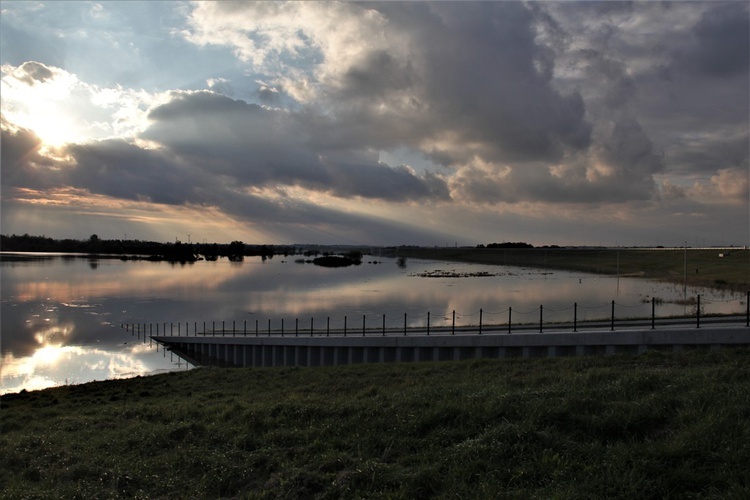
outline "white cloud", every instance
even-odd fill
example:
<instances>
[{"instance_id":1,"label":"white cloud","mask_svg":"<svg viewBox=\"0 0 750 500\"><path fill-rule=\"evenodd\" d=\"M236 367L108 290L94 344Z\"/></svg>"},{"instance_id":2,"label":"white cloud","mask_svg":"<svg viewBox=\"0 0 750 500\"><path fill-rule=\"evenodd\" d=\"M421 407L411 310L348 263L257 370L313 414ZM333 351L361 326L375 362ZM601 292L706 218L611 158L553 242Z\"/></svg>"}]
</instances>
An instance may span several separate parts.
<instances>
[{"instance_id":1,"label":"white cloud","mask_svg":"<svg viewBox=\"0 0 750 500\"><path fill-rule=\"evenodd\" d=\"M5 119L21 127L31 129L47 144L51 146L116 137L134 137L145 125L148 106L158 101L156 97L143 91L136 91L119 87L104 88L81 81L77 76L62 69L35 62L27 62L17 67L7 64L2 66L2 113Z\"/></svg>"}]
</instances>

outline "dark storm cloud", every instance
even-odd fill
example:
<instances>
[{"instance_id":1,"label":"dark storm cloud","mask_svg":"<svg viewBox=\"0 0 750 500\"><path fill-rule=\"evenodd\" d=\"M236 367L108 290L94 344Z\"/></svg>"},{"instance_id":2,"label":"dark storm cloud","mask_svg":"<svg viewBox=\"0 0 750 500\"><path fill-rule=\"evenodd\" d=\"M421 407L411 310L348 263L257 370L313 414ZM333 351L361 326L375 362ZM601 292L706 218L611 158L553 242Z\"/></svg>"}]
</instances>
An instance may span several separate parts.
<instances>
[{"instance_id":1,"label":"dark storm cloud","mask_svg":"<svg viewBox=\"0 0 750 500\"><path fill-rule=\"evenodd\" d=\"M366 54L362 61L348 69L344 75L343 95L350 97L362 97L371 98L376 96L381 98L392 92L407 89L415 83L416 76L413 69L408 61L400 61L385 50L375 50Z\"/></svg>"},{"instance_id":2,"label":"dark storm cloud","mask_svg":"<svg viewBox=\"0 0 750 500\"><path fill-rule=\"evenodd\" d=\"M750 107L749 76L750 52L750 15L747 2L717 2L705 4L696 21L682 30L667 31L660 35L661 40L656 45L656 58L661 62L648 67L637 80L640 90L637 101L637 112L643 117L641 121L649 130L652 140L663 145L665 166L670 173L710 175L721 169L743 165L747 168L748 114ZM687 3L686 8L695 6Z\"/></svg>"},{"instance_id":3,"label":"dark storm cloud","mask_svg":"<svg viewBox=\"0 0 750 500\"><path fill-rule=\"evenodd\" d=\"M22 187L34 189L42 189L59 184L59 180L55 179L58 175L56 170L47 168L55 163L37 152L41 145L40 139L31 131L21 128L12 127L4 117L0 117L2 124L2 138L0 150L1 166L0 170L2 190L5 198L10 195L10 190L15 187Z\"/></svg>"},{"instance_id":4,"label":"dark storm cloud","mask_svg":"<svg viewBox=\"0 0 750 500\"><path fill-rule=\"evenodd\" d=\"M433 4L435 22L425 29L419 42L425 53L427 95L430 102L440 110L440 119L457 126L453 128L467 140L480 140L487 146L485 155L487 160L533 160L558 158L565 147L584 148L589 144L590 125L584 120L584 107L579 95L574 92L564 97L551 86L550 54L535 41L532 13L522 4L513 2L477 3L476 8L465 10L464 5L455 3Z\"/></svg>"},{"instance_id":5,"label":"dark storm cloud","mask_svg":"<svg viewBox=\"0 0 750 500\"><path fill-rule=\"evenodd\" d=\"M464 144L441 152L444 161L462 162L468 152L465 144L472 143L477 144L475 152L488 160L516 160L520 161L558 158L566 148L581 149L589 144L591 127L584 119L585 106L576 91L562 96L551 84L553 62L551 54L535 40L534 15L524 4L513 2L436 3L406 2L368 4L387 18L391 30L401 35L408 34L409 44L405 53L394 46L391 53L379 49L368 53L345 73L342 87L332 90L333 105L345 123L371 123L373 128L354 128L364 134L383 126L386 121L396 126L401 145L416 146L420 141L449 134ZM374 131L376 141L383 133Z\"/></svg>"},{"instance_id":6,"label":"dark storm cloud","mask_svg":"<svg viewBox=\"0 0 750 500\"><path fill-rule=\"evenodd\" d=\"M146 150L122 140L117 139L72 146L70 152L76 160L76 166L71 169L68 181L74 186L87 189L94 193L121 199L148 201L172 205L178 205L190 202L197 204L213 202L202 194L217 186L197 169L160 150Z\"/></svg>"},{"instance_id":7,"label":"dark storm cloud","mask_svg":"<svg viewBox=\"0 0 750 500\"><path fill-rule=\"evenodd\" d=\"M242 186L253 187L300 186L308 189L331 193L344 198L354 197L373 198L399 202L434 198L443 199L447 197L447 188L435 175L421 178L403 167L392 168L378 162L377 157L360 156L360 161L340 161L341 153L335 149L318 147L313 138L316 132L298 114L269 109L208 92L189 93L175 93L171 101L153 110L149 117L153 122L142 137L157 142L189 164L198 166L210 175L223 175L235 180ZM349 156L357 150L346 150Z\"/></svg>"},{"instance_id":8,"label":"dark storm cloud","mask_svg":"<svg viewBox=\"0 0 750 500\"><path fill-rule=\"evenodd\" d=\"M307 234L318 239L327 227L331 235L349 234L353 241L386 240L388 235L397 234L409 242L411 238L430 238L435 235L393 222L386 222L373 217L348 213L289 198L270 200L238 190L232 180L203 171L182 161L180 157L164 150L146 150L122 140L110 140L71 146L68 152L75 161L55 161L38 154L39 140L32 132L23 129L13 130L6 125L2 130L2 174L3 202L6 209L18 209L15 189L30 189L38 191L72 188L115 199L157 203L176 206L217 207L224 213L246 222L262 224L287 237L289 241L295 241L295 234ZM401 180L408 181L406 174Z\"/></svg>"},{"instance_id":9,"label":"dark storm cloud","mask_svg":"<svg viewBox=\"0 0 750 500\"><path fill-rule=\"evenodd\" d=\"M700 20L695 26L684 46L678 50L675 64L685 70L699 72L711 76L724 78L739 74L746 73L750 64L750 19L747 2L717 2L717 6L703 14Z\"/></svg>"},{"instance_id":10,"label":"dark storm cloud","mask_svg":"<svg viewBox=\"0 0 750 500\"><path fill-rule=\"evenodd\" d=\"M635 175L641 175L647 178L652 174L660 172L663 167L662 159L655 151L651 141L643 130L639 122L631 117L627 116L612 122L610 126L606 127L600 142L601 152L598 158L608 165Z\"/></svg>"},{"instance_id":11,"label":"dark storm cloud","mask_svg":"<svg viewBox=\"0 0 750 500\"><path fill-rule=\"evenodd\" d=\"M453 180L452 187L460 199L468 202L489 205L501 204L538 203L589 205L603 205L613 203L621 203L633 200L649 200L653 195L656 187L652 178L647 175L640 175L625 169L615 169L607 167L600 169L590 167L583 158L580 162L570 161L563 166L551 168L544 164L531 165L527 168L510 168L500 172L472 166L466 167Z\"/></svg>"},{"instance_id":12,"label":"dark storm cloud","mask_svg":"<svg viewBox=\"0 0 750 500\"><path fill-rule=\"evenodd\" d=\"M262 107L209 92L174 93L171 101L151 111L149 118L153 121L142 137L158 143L215 175L226 175L234 178L243 185L261 186L274 181L292 184L299 182L326 184L329 178L322 168L316 154L304 146L305 131L296 128L294 122L287 113L269 110Z\"/></svg>"},{"instance_id":13,"label":"dark storm cloud","mask_svg":"<svg viewBox=\"0 0 750 500\"><path fill-rule=\"evenodd\" d=\"M77 166L69 181L73 184L99 194L119 198L150 201L166 204L217 207L224 213L244 222L263 225L280 235L288 234L288 241L296 241L294 235L308 231L311 235L321 228L330 228L332 234L349 234L353 241L369 241L376 236L383 239L397 230L404 235L410 234L405 227L399 228L399 224L357 214L349 214L339 210L287 197L268 199L261 195L250 194L239 189L235 179L196 168L192 156L187 163L181 158L165 151L143 150L120 141L105 141L85 147L77 148L72 151L77 161ZM373 182L382 183L381 176L375 175ZM420 236L425 237L428 232L419 232Z\"/></svg>"}]
</instances>

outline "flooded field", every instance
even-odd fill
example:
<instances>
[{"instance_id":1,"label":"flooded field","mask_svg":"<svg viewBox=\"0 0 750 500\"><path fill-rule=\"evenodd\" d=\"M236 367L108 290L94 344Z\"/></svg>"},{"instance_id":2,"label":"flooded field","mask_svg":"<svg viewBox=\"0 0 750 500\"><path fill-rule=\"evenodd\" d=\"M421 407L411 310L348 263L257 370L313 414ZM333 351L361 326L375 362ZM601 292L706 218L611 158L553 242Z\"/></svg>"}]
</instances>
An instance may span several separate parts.
<instances>
[{"instance_id":1,"label":"flooded field","mask_svg":"<svg viewBox=\"0 0 750 500\"><path fill-rule=\"evenodd\" d=\"M225 260L189 264L85 258L80 256L28 254L11 258L6 254L0 263L2 286L2 349L3 365L1 393L183 369L185 364L134 338L122 324L150 324L193 329L218 324L255 331L255 327L279 329L283 321L288 332L293 330L297 321L307 329L312 322L322 328L329 322L331 328L343 328L345 317L360 328L363 320L375 326L385 321L388 328L403 326L405 313L410 326L423 326L429 312L432 326L450 325L454 310L457 325L478 324L481 308L483 324L504 323L512 306L514 323L537 322L540 304L544 306L545 322L572 320L573 303L577 303L578 321L608 318L614 299L619 317L649 317L652 297L658 304L658 316L690 314L700 293L703 313L744 313L744 294L626 278L531 268L409 259L402 265L392 258L365 256L361 265L332 269L295 261L294 257L248 258L238 263Z\"/></svg>"}]
</instances>

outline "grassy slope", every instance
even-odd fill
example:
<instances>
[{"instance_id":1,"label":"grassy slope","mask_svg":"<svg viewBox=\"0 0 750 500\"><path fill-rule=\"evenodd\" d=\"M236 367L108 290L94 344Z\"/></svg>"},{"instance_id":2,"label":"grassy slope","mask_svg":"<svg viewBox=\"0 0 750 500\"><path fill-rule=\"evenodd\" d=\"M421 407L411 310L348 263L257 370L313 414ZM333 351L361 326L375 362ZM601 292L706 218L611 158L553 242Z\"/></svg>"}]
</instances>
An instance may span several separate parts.
<instances>
[{"instance_id":1,"label":"grassy slope","mask_svg":"<svg viewBox=\"0 0 750 500\"><path fill-rule=\"evenodd\" d=\"M613 275L617 274L643 277L658 280L682 283L686 276L688 285L729 288L743 292L750 289L750 250L736 249L724 257L719 257L720 250L687 249L687 266L684 250L606 249L599 248L587 249L580 248L490 249L460 248L398 248L397 254L409 257L440 259L491 264L542 267Z\"/></svg>"},{"instance_id":2,"label":"grassy slope","mask_svg":"<svg viewBox=\"0 0 750 500\"><path fill-rule=\"evenodd\" d=\"M363 365L323 368L247 369L203 369L121 381L100 382L1 397L0 486L4 498L77 497L205 498L209 497L296 498L748 498L750 486L750 349L728 349L714 352L650 353L640 356L497 360L436 363Z\"/></svg>"}]
</instances>

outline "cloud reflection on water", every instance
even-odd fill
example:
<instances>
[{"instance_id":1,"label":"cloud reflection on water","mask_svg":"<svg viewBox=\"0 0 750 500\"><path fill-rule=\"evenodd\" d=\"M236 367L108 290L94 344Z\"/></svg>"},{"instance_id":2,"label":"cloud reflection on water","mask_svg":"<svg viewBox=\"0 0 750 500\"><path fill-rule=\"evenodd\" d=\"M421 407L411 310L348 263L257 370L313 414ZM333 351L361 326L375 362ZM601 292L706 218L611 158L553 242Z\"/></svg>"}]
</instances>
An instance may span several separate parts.
<instances>
[{"instance_id":1,"label":"cloud reflection on water","mask_svg":"<svg viewBox=\"0 0 750 500\"><path fill-rule=\"evenodd\" d=\"M324 329L330 316L330 328L342 328L345 314L351 329L361 328L363 314L369 328L379 328L385 313L387 328L401 328L407 312L409 326L424 326L429 311L431 326L449 326L455 310L457 326L479 324L479 309L483 309L483 324L507 322L509 306L513 308L513 323L538 321L542 303L545 322L573 320L572 302L579 303L578 320L608 318L611 300L616 299L618 318L650 315L650 297L661 298L658 315L689 313L691 306L669 303L685 293L682 286L641 280L544 270L409 259L406 270L398 267L393 259L341 269L328 269L308 264L301 265L279 256L266 262L250 257L242 263L200 262L187 266L138 261L102 260L93 268L87 259L65 258L28 262L0 262L2 277L2 392L147 374L176 368L169 357L163 357L121 328L121 324L162 325L162 333L173 323L191 329L224 325L230 327L267 330L269 318L276 330L284 318L286 331L293 331L298 317L300 331L309 329L313 317L315 329ZM704 294L707 312L734 312L742 303L731 295L706 290L688 290L688 295ZM470 275L462 278L425 278L417 274L438 269ZM470 276L489 269L494 276Z\"/></svg>"}]
</instances>

